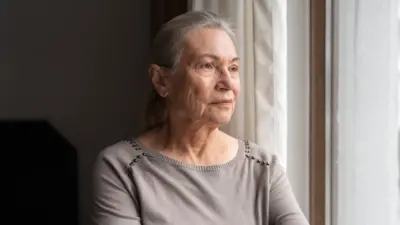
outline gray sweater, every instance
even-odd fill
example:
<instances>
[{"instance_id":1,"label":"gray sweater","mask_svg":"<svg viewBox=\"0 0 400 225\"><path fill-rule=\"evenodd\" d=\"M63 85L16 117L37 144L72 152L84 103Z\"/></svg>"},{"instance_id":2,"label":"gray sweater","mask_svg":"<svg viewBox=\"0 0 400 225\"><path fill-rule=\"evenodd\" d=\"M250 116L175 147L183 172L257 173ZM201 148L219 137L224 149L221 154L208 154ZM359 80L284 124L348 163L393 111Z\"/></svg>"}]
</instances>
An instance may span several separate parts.
<instances>
[{"instance_id":1,"label":"gray sweater","mask_svg":"<svg viewBox=\"0 0 400 225\"><path fill-rule=\"evenodd\" d=\"M286 175L276 156L266 151L256 144L239 140L239 150L235 158L226 164L211 166L199 166L186 164L163 155L153 150L145 148L138 139L123 141L108 147L99 154L96 163L94 177L94 193L92 218L95 225L262 225L309 225L300 209L293 194Z\"/></svg>"}]
</instances>

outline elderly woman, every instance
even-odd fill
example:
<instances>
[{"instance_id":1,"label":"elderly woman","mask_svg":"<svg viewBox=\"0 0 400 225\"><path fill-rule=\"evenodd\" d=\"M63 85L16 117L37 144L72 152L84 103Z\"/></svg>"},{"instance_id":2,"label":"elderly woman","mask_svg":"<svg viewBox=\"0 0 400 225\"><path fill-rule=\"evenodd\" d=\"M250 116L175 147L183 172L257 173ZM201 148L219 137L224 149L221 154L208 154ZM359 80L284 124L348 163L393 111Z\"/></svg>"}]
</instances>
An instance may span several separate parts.
<instances>
[{"instance_id":1,"label":"elderly woman","mask_svg":"<svg viewBox=\"0 0 400 225\"><path fill-rule=\"evenodd\" d=\"M143 134L130 140L120 142L108 147L99 154L95 171L93 220L96 225L207 225L211 224L226 225L259 225L263 224L290 225L304 225L308 224L296 201L285 173L276 156L252 142L237 139L219 130L220 126L230 121L240 89L240 80L239 71L240 61L235 47L234 34L228 23L212 13L200 11L192 11L176 17L163 26L154 40L152 63L149 68L149 74L154 90L147 111L147 129Z\"/></svg>"}]
</instances>

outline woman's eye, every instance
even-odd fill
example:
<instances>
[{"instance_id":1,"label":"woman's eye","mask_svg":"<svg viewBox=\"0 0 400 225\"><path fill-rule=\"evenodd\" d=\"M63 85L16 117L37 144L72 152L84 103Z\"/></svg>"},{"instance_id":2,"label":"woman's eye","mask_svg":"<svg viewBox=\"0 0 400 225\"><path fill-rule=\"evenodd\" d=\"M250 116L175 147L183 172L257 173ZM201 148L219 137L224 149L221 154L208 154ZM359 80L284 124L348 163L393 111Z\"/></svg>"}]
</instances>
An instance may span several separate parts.
<instances>
[{"instance_id":1,"label":"woman's eye","mask_svg":"<svg viewBox=\"0 0 400 225\"><path fill-rule=\"evenodd\" d=\"M213 69L214 67L215 66L211 63L204 63L200 65L200 68L203 69Z\"/></svg>"},{"instance_id":2,"label":"woman's eye","mask_svg":"<svg viewBox=\"0 0 400 225\"><path fill-rule=\"evenodd\" d=\"M236 66L232 66L228 69L232 72L238 72L239 71L239 67L235 65Z\"/></svg>"}]
</instances>

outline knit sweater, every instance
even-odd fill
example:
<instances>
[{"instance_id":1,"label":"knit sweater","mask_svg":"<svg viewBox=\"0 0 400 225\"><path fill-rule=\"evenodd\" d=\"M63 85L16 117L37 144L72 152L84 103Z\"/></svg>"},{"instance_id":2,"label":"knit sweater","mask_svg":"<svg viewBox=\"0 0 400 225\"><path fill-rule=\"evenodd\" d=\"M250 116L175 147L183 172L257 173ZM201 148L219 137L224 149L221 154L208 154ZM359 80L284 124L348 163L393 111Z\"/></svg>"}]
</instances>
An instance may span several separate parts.
<instances>
[{"instance_id":1,"label":"knit sweater","mask_svg":"<svg viewBox=\"0 0 400 225\"><path fill-rule=\"evenodd\" d=\"M96 161L94 173L94 193L92 219L95 225L261 225L305 225L309 224L299 207L283 168L279 163L277 156L249 141L239 140L239 147L238 152L232 160L224 164L208 166L200 166L188 164L168 157L157 151L147 148L137 139L133 139L114 144L101 151Z\"/></svg>"}]
</instances>

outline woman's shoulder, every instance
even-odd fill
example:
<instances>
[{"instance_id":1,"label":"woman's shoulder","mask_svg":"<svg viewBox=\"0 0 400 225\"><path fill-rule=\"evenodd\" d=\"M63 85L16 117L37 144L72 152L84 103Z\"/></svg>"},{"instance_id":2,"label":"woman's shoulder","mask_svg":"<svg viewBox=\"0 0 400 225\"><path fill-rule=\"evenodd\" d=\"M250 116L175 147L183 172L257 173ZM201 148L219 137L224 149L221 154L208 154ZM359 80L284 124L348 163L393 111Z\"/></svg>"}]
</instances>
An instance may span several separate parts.
<instances>
[{"instance_id":1,"label":"woman's shoulder","mask_svg":"<svg viewBox=\"0 0 400 225\"><path fill-rule=\"evenodd\" d=\"M96 163L99 164L105 163L112 167L117 168L126 168L132 160L134 158L142 152L135 150L134 142L131 140L135 140L134 139L130 140L126 139L128 140L122 140L104 147L97 155L96 159Z\"/></svg>"},{"instance_id":2,"label":"woman's shoulder","mask_svg":"<svg viewBox=\"0 0 400 225\"><path fill-rule=\"evenodd\" d=\"M260 145L254 142L247 140L241 140L244 144L246 156L247 158L257 160L263 162L264 162L268 165L273 165L278 163L278 157L276 153L275 153L270 149L263 147Z\"/></svg>"},{"instance_id":3,"label":"woman's shoulder","mask_svg":"<svg viewBox=\"0 0 400 225\"><path fill-rule=\"evenodd\" d=\"M253 160L257 162L262 162L267 165L272 165L278 163L278 159L277 154L274 153L273 150L264 147L260 145L255 142L245 139L238 138L231 135L225 132L222 132L224 136L234 142L239 143L239 148L244 148L245 155L248 159Z\"/></svg>"}]
</instances>

